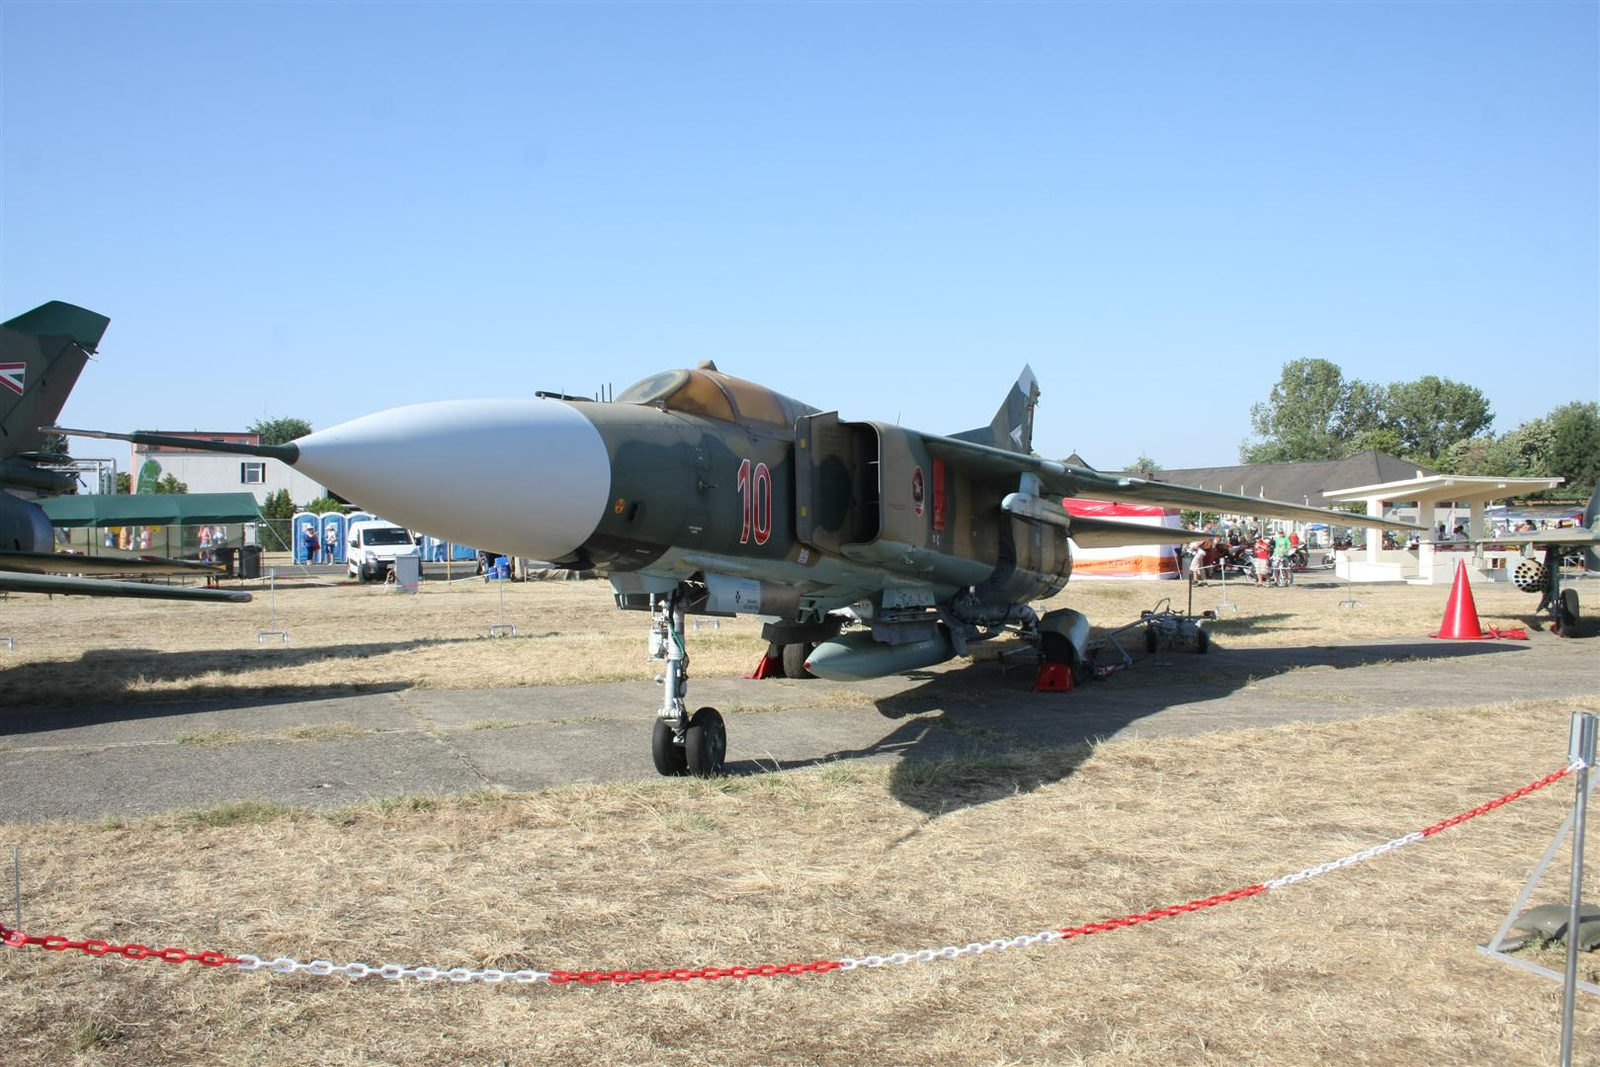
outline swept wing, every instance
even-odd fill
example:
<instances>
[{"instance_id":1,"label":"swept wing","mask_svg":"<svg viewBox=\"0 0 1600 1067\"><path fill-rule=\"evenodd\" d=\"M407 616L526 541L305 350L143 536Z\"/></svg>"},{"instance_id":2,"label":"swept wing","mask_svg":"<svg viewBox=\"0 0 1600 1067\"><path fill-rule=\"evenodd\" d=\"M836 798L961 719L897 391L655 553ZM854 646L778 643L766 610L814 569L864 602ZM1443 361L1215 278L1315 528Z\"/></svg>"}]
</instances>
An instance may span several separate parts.
<instances>
[{"instance_id":1,"label":"swept wing","mask_svg":"<svg viewBox=\"0 0 1600 1067\"><path fill-rule=\"evenodd\" d=\"M930 453L995 487L1015 487L1023 474L1036 476L1042 494L1099 500L1336 523L1342 525L1413 531L1423 529L1415 524L1266 499L1104 473L955 438L926 435L921 439ZM1140 541L1098 541L1096 545L1154 543L1163 539L1150 535L1160 528L1138 526L1145 534ZM1075 532L1089 524L1102 524L1108 521L1074 516L1066 523ZM1042 514L1023 516L1051 522ZM1048 501L1040 501L1048 508L1058 508ZM1177 540L1192 540L1192 533Z\"/></svg>"},{"instance_id":2,"label":"swept wing","mask_svg":"<svg viewBox=\"0 0 1600 1067\"><path fill-rule=\"evenodd\" d=\"M0 576L0 591L131 598L185 600L224 603L242 603L252 600L251 594L241 591L161 585L142 582L73 577L61 575L12 572L2 572Z\"/></svg>"}]
</instances>

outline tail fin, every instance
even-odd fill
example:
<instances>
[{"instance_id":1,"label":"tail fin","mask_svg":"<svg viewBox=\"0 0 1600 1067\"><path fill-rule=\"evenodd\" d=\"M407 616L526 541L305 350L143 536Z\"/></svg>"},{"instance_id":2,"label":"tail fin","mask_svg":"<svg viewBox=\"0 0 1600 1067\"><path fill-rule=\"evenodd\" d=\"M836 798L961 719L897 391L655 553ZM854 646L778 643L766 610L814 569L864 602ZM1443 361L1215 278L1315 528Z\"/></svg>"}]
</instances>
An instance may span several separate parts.
<instances>
[{"instance_id":1,"label":"tail fin","mask_svg":"<svg viewBox=\"0 0 1600 1067\"><path fill-rule=\"evenodd\" d=\"M1025 454L1031 453L1034 412L1040 393L1037 381L1030 367L1026 365L996 414L990 425L951 435L957 439L970 441Z\"/></svg>"},{"instance_id":2,"label":"tail fin","mask_svg":"<svg viewBox=\"0 0 1600 1067\"><path fill-rule=\"evenodd\" d=\"M47 437L37 427L54 424L89 355L96 350L110 321L107 317L64 302L52 301L0 324L0 458L43 449Z\"/></svg>"}]
</instances>

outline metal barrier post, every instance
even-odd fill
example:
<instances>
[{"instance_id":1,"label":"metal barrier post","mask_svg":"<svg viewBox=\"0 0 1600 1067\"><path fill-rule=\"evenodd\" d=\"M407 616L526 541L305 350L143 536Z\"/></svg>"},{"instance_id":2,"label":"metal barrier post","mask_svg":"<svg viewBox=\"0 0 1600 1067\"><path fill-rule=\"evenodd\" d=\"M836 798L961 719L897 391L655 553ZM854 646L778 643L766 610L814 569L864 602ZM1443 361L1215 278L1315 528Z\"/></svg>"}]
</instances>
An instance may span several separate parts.
<instances>
[{"instance_id":1,"label":"metal barrier post","mask_svg":"<svg viewBox=\"0 0 1600 1067\"><path fill-rule=\"evenodd\" d=\"M277 629L275 595L275 580L276 568L270 568L268 572L271 619L269 625L273 628L258 632L258 646L264 643L264 639L269 636L274 636L280 638L283 644L288 644L290 640L289 634L285 631Z\"/></svg>"},{"instance_id":2,"label":"metal barrier post","mask_svg":"<svg viewBox=\"0 0 1600 1067\"><path fill-rule=\"evenodd\" d=\"M15 925L12 929L22 931L21 881L20 876L20 849L17 845L13 847L15 902Z\"/></svg>"},{"instance_id":3,"label":"metal barrier post","mask_svg":"<svg viewBox=\"0 0 1600 1067\"><path fill-rule=\"evenodd\" d=\"M1227 599L1226 573L1228 564L1229 555L1225 553L1218 567L1221 589L1222 601L1215 606L1214 611L1219 612L1226 608L1232 609L1237 614L1238 606Z\"/></svg>"},{"instance_id":4,"label":"metal barrier post","mask_svg":"<svg viewBox=\"0 0 1600 1067\"><path fill-rule=\"evenodd\" d=\"M505 623L504 590L507 579L501 578L496 580L499 587L499 600L500 622L490 626L488 636L493 637L505 635L515 637L518 633L516 625Z\"/></svg>"},{"instance_id":5,"label":"metal barrier post","mask_svg":"<svg viewBox=\"0 0 1600 1067\"><path fill-rule=\"evenodd\" d=\"M1576 776L1577 786L1573 826L1570 911L1566 932L1566 958L1564 979L1560 1061L1562 1067L1571 1067L1577 975L1577 957L1584 861L1583 856L1589 773L1596 756L1596 740L1600 721L1594 713L1580 712L1572 715L1569 739L1569 762L1581 764Z\"/></svg>"},{"instance_id":6,"label":"metal barrier post","mask_svg":"<svg viewBox=\"0 0 1600 1067\"><path fill-rule=\"evenodd\" d=\"M1361 606L1361 602L1354 597L1352 572L1350 568L1351 560L1347 553L1346 560L1347 569L1346 574L1347 586L1345 599L1339 602L1338 607L1342 609L1350 609ZM1336 549L1334 553L1335 567L1336 572L1338 556Z\"/></svg>"}]
</instances>

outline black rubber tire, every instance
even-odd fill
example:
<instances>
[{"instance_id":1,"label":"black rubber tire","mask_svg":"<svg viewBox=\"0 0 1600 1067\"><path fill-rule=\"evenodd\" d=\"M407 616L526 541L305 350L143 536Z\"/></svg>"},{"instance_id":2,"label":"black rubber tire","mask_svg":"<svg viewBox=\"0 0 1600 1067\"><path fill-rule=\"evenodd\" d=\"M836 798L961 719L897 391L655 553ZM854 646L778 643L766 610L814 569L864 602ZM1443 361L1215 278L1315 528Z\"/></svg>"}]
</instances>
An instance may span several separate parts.
<instances>
[{"instance_id":1,"label":"black rubber tire","mask_svg":"<svg viewBox=\"0 0 1600 1067\"><path fill-rule=\"evenodd\" d=\"M814 677L805 667L806 661L814 650L816 645L806 642L796 642L782 645L782 664L785 677L792 679L809 679Z\"/></svg>"},{"instance_id":2,"label":"black rubber tire","mask_svg":"<svg viewBox=\"0 0 1600 1067\"><path fill-rule=\"evenodd\" d=\"M1197 633L1196 642L1196 650L1197 654L1205 654L1209 651L1210 645L1210 640L1208 632L1203 629L1199 629Z\"/></svg>"},{"instance_id":3,"label":"black rubber tire","mask_svg":"<svg viewBox=\"0 0 1600 1067\"><path fill-rule=\"evenodd\" d=\"M1555 609L1555 621L1552 626L1552 630L1557 636L1570 637L1576 636L1580 617L1577 591L1569 588L1561 591L1560 599Z\"/></svg>"},{"instance_id":4,"label":"black rubber tire","mask_svg":"<svg viewBox=\"0 0 1600 1067\"><path fill-rule=\"evenodd\" d=\"M658 717L655 721L652 736L652 756L655 767L659 774L665 776L682 776L688 773L686 750L686 746L674 743L672 731L666 721Z\"/></svg>"},{"instance_id":5,"label":"black rubber tire","mask_svg":"<svg viewBox=\"0 0 1600 1067\"><path fill-rule=\"evenodd\" d=\"M726 750L726 732L722 717L714 708L704 707L695 712L685 732L685 742L683 749L686 759L687 772L692 776L704 778L717 776L723 773Z\"/></svg>"}]
</instances>

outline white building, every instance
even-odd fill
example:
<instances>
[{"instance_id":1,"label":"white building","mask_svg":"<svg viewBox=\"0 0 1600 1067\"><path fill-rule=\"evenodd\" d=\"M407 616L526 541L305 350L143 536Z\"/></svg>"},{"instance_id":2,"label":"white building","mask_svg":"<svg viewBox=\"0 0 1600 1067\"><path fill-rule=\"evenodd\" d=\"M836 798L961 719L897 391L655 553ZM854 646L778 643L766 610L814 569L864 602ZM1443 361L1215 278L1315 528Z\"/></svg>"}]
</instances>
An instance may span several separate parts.
<instances>
[{"instance_id":1,"label":"white building","mask_svg":"<svg viewBox=\"0 0 1600 1067\"><path fill-rule=\"evenodd\" d=\"M204 441L259 444L261 435L241 432L192 432L156 431L166 435L194 439L197 443L194 449L161 446L133 445L130 472L136 489L144 476L147 462L158 466L151 476L157 481L169 474L186 484L190 493L251 492L262 505L269 494L285 488L295 504L302 505L326 495L325 487L278 460L204 451Z\"/></svg>"}]
</instances>

